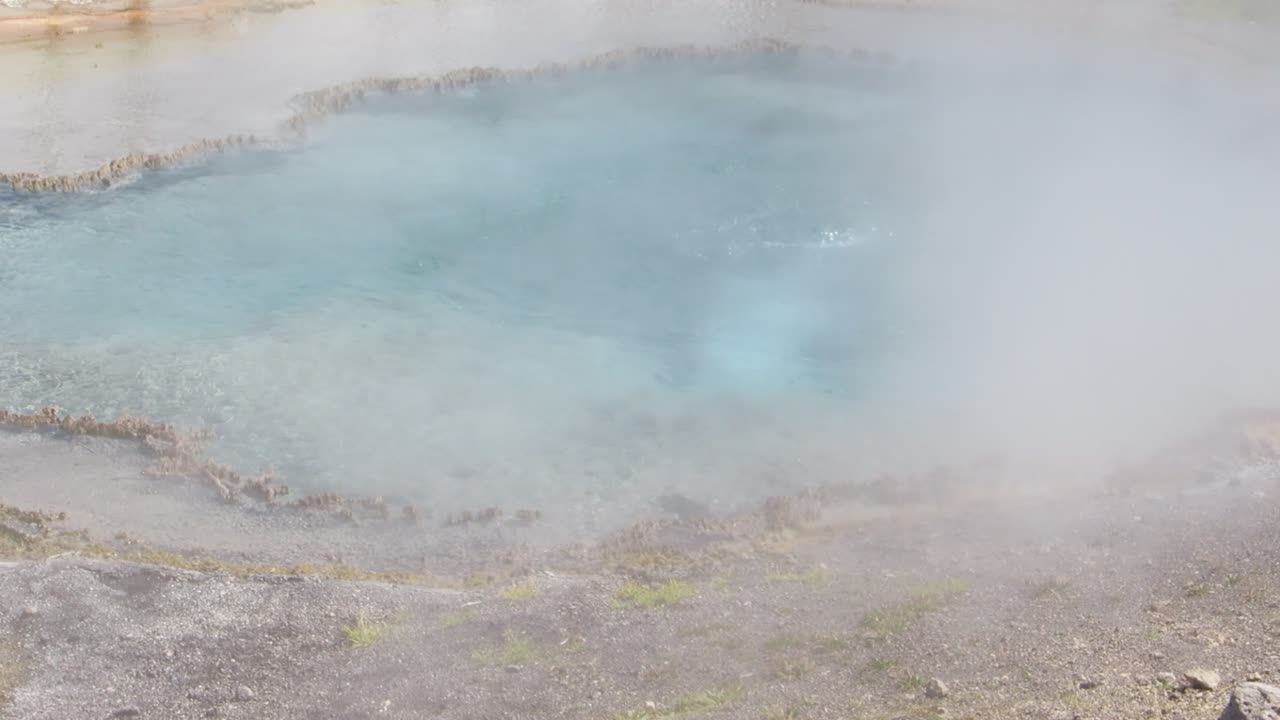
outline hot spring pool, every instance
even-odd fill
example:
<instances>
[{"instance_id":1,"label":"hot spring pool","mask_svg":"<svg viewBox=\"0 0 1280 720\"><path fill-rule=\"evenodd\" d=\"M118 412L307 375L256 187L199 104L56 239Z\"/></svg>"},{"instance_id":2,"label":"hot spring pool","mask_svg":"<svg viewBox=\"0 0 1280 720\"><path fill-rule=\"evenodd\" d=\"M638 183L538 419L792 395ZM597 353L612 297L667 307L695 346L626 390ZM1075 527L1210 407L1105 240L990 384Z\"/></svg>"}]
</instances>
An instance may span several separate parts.
<instances>
[{"instance_id":1,"label":"hot spring pool","mask_svg":"<svg viewBox=\"0 0 1280 720\"><path fill-rule=\"evenodd\" d=\"M481 506L619 508L631 513L670 489L723 506L847 473L854 450L851 429L883 400L882 382L915 322L884 279L897 276L938 170L920 162L934 106L902 75L838 60L772 57L714 61L651 62L513 84L484 84L448 94L379 98L324 121L301 147L221 156L193 168L153 173L109 192L66 195L0 194L0 404L29 410L49 403L105 418L127 413L215 431L215 457L249 471L269 466L297 490L381 494L446 510ZM950 255L962 273L968 252ZM975 122L960 104L956 123Z\"/></svg>"}]
</instances>

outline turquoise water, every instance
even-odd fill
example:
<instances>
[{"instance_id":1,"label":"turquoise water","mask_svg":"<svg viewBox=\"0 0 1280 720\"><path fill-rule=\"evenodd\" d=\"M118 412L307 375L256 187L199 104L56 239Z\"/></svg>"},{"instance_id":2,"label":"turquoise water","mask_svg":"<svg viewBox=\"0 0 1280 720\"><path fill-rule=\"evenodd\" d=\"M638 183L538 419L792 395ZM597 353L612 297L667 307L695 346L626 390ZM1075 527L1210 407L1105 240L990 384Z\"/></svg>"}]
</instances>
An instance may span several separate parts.
<instances>
[{"instance_id":1,"label":"turquoise water","mask_svg":"<svg viewBox=\"0 0 1280 720\"><path fill-rule=\"evenodd\" d=\"M654 495L670 487L707 498L706 484L730 478L746 493L780 483L778 464L794 463L809 427L846 413L876 366L876 351L889 335L877 282L899 221L894 117L905 113L906 95L871 70L772 60L682 65L658 64L516 85L487 85L449 96L381 99L324 123L303 148L219 158L193 169L156 173L106 194L5 197L0 257L1 403L24 408L50 403L107 417L124 412L215 430L218 456L249 469L270 465L300 489L377 492L446 506L536 504L583 496Z\"/></svg>"},{"instance_id":2,"label":"turquoise water","mask_svg":"<svg viewBox=\"0 0 1280 720\"><path fill-rule=\"evenodd\" d=\"M1151 372L1150 353L1184 352L1194 335L1131 333L1137 326L1203 326L1182 294L1208 247L1219 261L1255 269L1244 289L1270 287L1248 237L1236 232L1233 246L1210 237L1218 222L1269 205L1257 181L1251 196L1221 185L1249 157L1265 172L1270 145L1214 154L1193 143L1162 143L1178 112L1205 112L1181 97L1137 110L1083 104L1072 78L931 93L903 75L830 61L774 58L727 62L655 63L514 85L492 84L445 96L379 99L322 123L300 148L219 157L195 168L151 174L106 194L0 196L0 405L31 409L49 403L106 417L126 413L214 430L217 457L247 470L270 466L296 489L386 494L447 510L491 504L582 509L581 518L634 510L672 489L724 508L790 487L847 477L874 455L859 431L915 414L959 430L992 419L1062 437L1061 427L1023 423L1028 406L1044 419L1088 420L1086 398L1137 386L1163 398L1194 376ZM1178 244L1135 285L1132 262L1182 232L1209 240ZM1159 184L1188 168L1203 172L1190 186ZM1119 358L1134 361L1134 376L1108 375ZM1172 222L1169 208L1204 210Z\"/></svg>"}]
</instances>

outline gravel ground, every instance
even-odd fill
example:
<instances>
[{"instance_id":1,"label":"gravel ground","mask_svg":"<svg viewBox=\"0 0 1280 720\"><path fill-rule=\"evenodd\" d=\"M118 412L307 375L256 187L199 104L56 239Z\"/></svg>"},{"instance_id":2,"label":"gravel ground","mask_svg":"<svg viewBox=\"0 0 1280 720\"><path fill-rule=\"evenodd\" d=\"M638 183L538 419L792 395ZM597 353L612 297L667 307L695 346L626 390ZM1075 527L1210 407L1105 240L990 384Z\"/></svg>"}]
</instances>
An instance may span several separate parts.
<instances>
[{"instance_id":1,"label":"gravel ground","mask_svg":"<svg viewBox=\"0 0 1280 720\"><path fill-rule=\"evenodd\" d=\"M531 553L528 565L471 588L445 589L419 578L396 583L340 579L303 571L258 572L231 564L201 572L123 560L86 541L50 558L17 560L0 566L0 716L7 718L210 717L279 718L882 718L1216 718L1232 685L1250 679L1280 681L1280 509L1272 460L1223 436L1101 481L1012 487L974 485L913 500L825 502L823 513L765 532L746 518L659 524L619 537L632 538L628 563L601 562L609 554ZM22 517L9 508L5 527L23 531ZM703 549L691 554L673 549L673 537ZM75 529L75 514L49 525ZM1212 689L1188 688L1188 673ZM1191 466L1219 468L1212 472L1177 472ZM402 548L387 543L384 561ZM149 516L134 518L145 535Z\"/></svg>"}]
</instances>

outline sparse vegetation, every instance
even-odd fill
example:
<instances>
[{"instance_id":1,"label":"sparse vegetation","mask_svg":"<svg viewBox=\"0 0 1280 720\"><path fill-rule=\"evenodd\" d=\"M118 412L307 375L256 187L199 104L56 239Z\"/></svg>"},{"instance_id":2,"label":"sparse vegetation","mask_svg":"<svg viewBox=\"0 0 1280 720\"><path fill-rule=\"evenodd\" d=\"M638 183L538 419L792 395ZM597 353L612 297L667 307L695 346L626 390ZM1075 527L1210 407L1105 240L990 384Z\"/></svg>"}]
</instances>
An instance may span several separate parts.
<instances>
[{"instance_id":1,"label":"sparse vegetation","mask_svg":"<svg viewBox=\"0 0 1280 720\"><path fill-rule=\"evenodd\" d=\"M512 602L521 602L529 600L538 595L540 591L537 585L531 580L513 585L503 592L503 598Z\"/></svg>"},{"instance_id":2,"label":"sparse vegetation","mask_svg":"<svg viewBox=\"0 0 1280 720\"><path fill-rule=\"evenodd\" d=\"M800 720L803 716L803 706L799 704L790 704L783 707L770 710L765 713L762 720Z\"/></svg>"},{"instance_id":3,"label":"sparse vegetation","mask_svg":"<svg viewBox=\"0 0 1280 720\"><path fill-rule=\"evenodd\" d=\"M358 649L368 648L382 641L389 633L391 629L390 623L369 623L360 615L353 624L343 626L342 631L351 647Z\"/></svg>"},{"instance_id":4,"label":"sparse vegetation","mask_svg":"<svg viewBox=\"0 0 1280 720\"><path fill-rule=\"evenodd\" d=\"M863 621L863 626L876 635L882 637L893 636L905 631L923 615L944 606L968 590L968 583L959 579L950 579L943 581L919 585L910 592L907 600L880 608L867 614Z\"/></svg>"},{"instance_id":5,"label":"sparse vegetation","mask_svg":"<svg viewBox=\"0 0 1280 720\"><path fill-rule=\"evenodd\" d=\"M1038 600L1052 598L1061 598L1070 585L1070 581L1063 577L1056 577L1028 583L1028 593L1032 599Z\"/></svg>"},{"instance_id":6,"label":"sparse vegetation","mask_svg":"<svg viewBox=\"0 0 1280 720\"><path fill-rule=\"evenodd\" d=\"M454 612L448 613L441 617L441 626L446 629L456 627L464 624L472 619L473 614L465 610L462 610Z\"/></svg>"},{"instance_id":7,"label":"sparse vegetation","mask_svg":"<svg viewBox=\"0 0 1280 720\"><path fill-rule=\"evenodd\" d=\"M615 604L620 607L630 607L644 609L650 609L662 606L679 604L696 596L697 592L693 585L680 581L671 581L664 584L656 585L645 585L637 583L627 583L618 592L615 599Z\"/></svg>"},{"instance_id":8,"label":"sparse vegetation","mask_svg":"<svg viewBox=\"0 0 1280 720\"><path fill-rule=\"evenodd\" d=\"M788 651L804 645L806 641L804 637L792 634L779 634L766 641L764 648L767 654L775 654Z\"/></svg>"},{"instance_id":9,"label":"sparse vegetation","mask_svg":"<svg viewBox=\"0 0 1280 720\"><path fill-rule=\"evenodd\" d=\"M665 549L652 549L643 551L626 552L617 557L615 569L624 575L641 573L668 572L686 568L693 564L693 558L686 554Z\"/></svg>"},{"instance_id":10,"label":"sparse vegetation","mask_svg":"<svg viewBox=\"0 0 1280 720\"><path fill-rule=\"evenodd\" d=\"M664 720L692 716L729 705L739 701L746 693L740 686L732 686L704 691L679 698L667 708L638 710L614 716L613 720Z\"/></svg>"},{"instance_id":11,"label":"sparse vegetation","mask_svg":"<svg viewBox=\"0 0 1280 720\"><path fill-rule=\"evenodd\" d=\"M887 673L896 667L896 664L892 661L884 659L873 659L863 666L863 674L879 675Z\"/></svg>"},{"instance_id":12,"label":"sparse vegetation","mask_svg":"<svg viewBox=\"0 0 1280 720\"><path fill-rule=\"evenodd\" d=\"M802 679L818 667L811 658L802 656L798 657L785 656L771 660L771 674L774 679L781 681L792 681Z\"/></svg>"},{"instance_id":13,"label":"sparse vegetation","mask_svg":"<svg viewBox=\"0 0 1280 720\"><path fill-rule=\"evenodd\" d=\"M772 583L799 583L809 586L823 586L828 584L830 580L829 572L825 566L820 566L803 573L792 573L770 572L766 579Z\"/></svg>"},{"instance_id":14,"label":"sparse vegetation","mask_svg":"<svg viewBox=\"0 0 1280 720\"><path fill-rule=\"evenodd\" d=\"M508 666L516 666L523 665L534 659L536 653L532 640L509 629L504 634L504 642L501 648L493 651L478 651L475 655L476 659L487 665Z\"/></svg>"},{"instance_id":15,"label":"sparse vegetation","mask_svg":"<svg viewBox=\"0 0 1280 720\"><path fill-rule=\"evenodd\" d=\"M925 687L928 683L928 678L918 674L913 673L903 678L898 685L905 691L914 691Z\"/></svg>"},{"instance_id":16,"label":"sparse vegetation","mask_svg":"<svg viewBox=\"0 0 1280 720\"><path fill-rule=\"evenodd\" d=\"M1207 583L1195 581L1187 584L1184 588L1184 597L1189 598L1196 598L1208 595L1211 591L1211 586Z\"/></svg>"},{"instance_id":17,"label":"sparse vegetation","mask_svg":"<svg viewBox=\"0 0 1280 720\"><path fill-rule=\"evenodd\" d=\"M0 642L0 708L2 708L12 700L12 693L17 688L21 681L22 670L18 656L12 645L6 642Z\"/></svg>"},{"instance_id":18,"label":"sparse vegetation","mask_svg":"<svg viewBox=\"0 0 1280 720\"><path fill-rule=\"evenodd\" d=\"M822 657L827 657L847 653L854 649L853 644L846 638L835 636L822 636L813 639L811 651L815 656Z\"/></svg>"}]
</instances>

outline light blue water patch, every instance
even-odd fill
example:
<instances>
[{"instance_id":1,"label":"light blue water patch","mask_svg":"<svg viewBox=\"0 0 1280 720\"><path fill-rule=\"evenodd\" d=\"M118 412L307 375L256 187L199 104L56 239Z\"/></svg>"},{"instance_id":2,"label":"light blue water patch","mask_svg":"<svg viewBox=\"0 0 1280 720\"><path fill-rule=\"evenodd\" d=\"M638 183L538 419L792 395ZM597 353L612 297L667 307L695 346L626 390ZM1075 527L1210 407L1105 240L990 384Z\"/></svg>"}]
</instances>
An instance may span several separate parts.
<instances>
[{"instance_id":1,"label":"light blue water patch","mask_svg":"<svg viewBox=\"0 0 1280 720\"><path fill-rule=\"evenodd\" d=\"M382 99L324 122L301 149L221 157L194 169L151 174L126 187L95 195L0 196L0 404L26 409L50 403L107 417L123 412L215 430L218 457L249 469L271 465L299 489L382 493L448 507L650 496L673 486L691 494L758 493L781 482L807 481L804 464L829 462L843 444L833 424L855 412L861 389L877 374L894 325L879 283L908 217L901 149L915 100L900 84L854 66L773 59L691 64L659 63L513 85L496 83L445 96Z\"/></svg>"}]
</instances>

